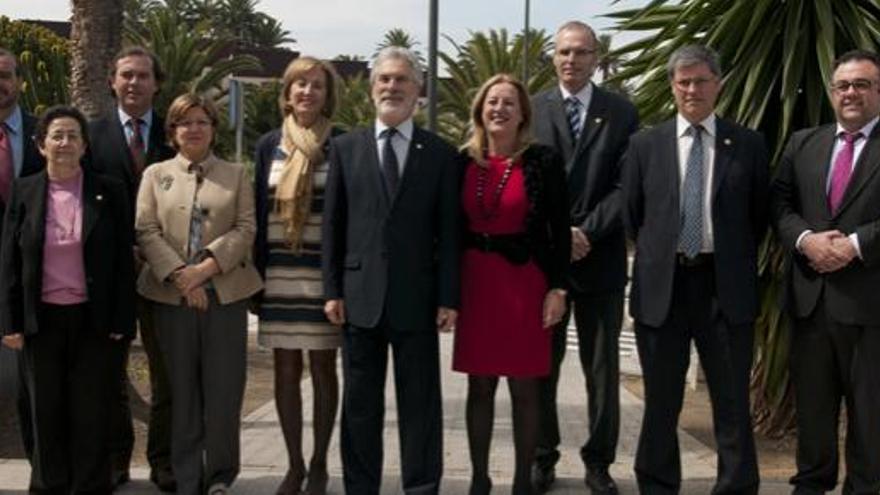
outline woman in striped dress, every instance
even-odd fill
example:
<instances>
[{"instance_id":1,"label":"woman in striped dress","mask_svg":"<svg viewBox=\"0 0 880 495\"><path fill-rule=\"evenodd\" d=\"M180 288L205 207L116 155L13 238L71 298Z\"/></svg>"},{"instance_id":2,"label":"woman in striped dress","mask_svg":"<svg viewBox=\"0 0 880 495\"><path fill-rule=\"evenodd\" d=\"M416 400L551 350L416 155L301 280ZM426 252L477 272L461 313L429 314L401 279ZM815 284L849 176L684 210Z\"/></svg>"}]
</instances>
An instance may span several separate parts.
<instances>
[{"instance_id":1,"label":"woman in striped dress","mask_svg":"<svg viewBox=\"0 0 880 495\"><path fill-rule=\"evenodd\" d=\"M337 76L330 65L310 57L300 57L285 69L279 101L283 117L281 128L264 135L257 144L255 172L255 191L258 229L255 244L255 261L265 280L265 289L260 298L258 343L274 349L276 404L289 458L289 471L276 492L283 495L300 493L302 483L306 481L305 493L324 494L327 486L327 451L338 403L338 382L336 370L336 350L341 344L341 329L329 323L323 312L323 291L320 266L323 193L328 166L326 155L329 137L337 133L330 124L336 101ZM304 351L308 351L309 369L313 384L314 451L307 472L302 451L302 404L300 390L304 359Z\"/></svg>"}]
</instances>

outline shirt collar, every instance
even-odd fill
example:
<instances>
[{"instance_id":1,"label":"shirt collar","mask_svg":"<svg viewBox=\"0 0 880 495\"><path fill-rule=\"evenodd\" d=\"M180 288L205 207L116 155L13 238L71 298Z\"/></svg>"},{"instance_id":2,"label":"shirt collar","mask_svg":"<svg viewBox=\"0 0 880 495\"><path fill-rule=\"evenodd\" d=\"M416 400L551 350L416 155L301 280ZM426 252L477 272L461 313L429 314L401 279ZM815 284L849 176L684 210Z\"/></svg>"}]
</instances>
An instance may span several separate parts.
<instances>
[{"instance_id":1,"label":"shirt collar","mask_svg":"<svg viewBox=\"0 0 880 495\"><path fill-rule=\"evenodd\" d=\"M22 131L23 119L22 112L20 106L16 105L12 112L9 116L4 122L9 130L15 135L21 135Z\"/></svg>"},{"instance_id":2,"label":"shirt collar","mask_svg":"<svg viewBox=\"0 0 880 495\"><path fill-rule=\"evenodd\" d=\"M211 150L205 158L205 159L198 163L198 165L201 169L203 176L206 175L214 163L218 161L218 159ZM191 161L178 152L174 159L177 163L180 169L185 173L191 173L191 169L196 163Z\"/></svg>"},{"instance_id":3,"label":"shirt collar","mask_svg":"<svg viewBox=\"0 0 880 495\"><path fill-rule=\"evenodd\" d=\"M127 124L133 117L124 111L120 105L117 108L119 120L123 126L127 125ZM144 125L148 128L152 126L153 114L152 109L148 109L140 118Z\"/></svg>"},{"instance_id":4,"label":"shirt collar","mask_svg":"<svg viewBox=\"0 0 880 495\"><path fill-rule=\"evenodd\" d=\"M409 118L404 121L395 127L399 136L403 137L407 141L411 140L414 128L414 124L412 118ZM389 127L378 119L375 120L375 137L378 141L381 132Z\"/></svg>"},{"instance_id":5,"label":"shirt collar","mask_svg":"<svg viewBox=\"0 0 880 495\"><path fill-rule=\"evenodd\" d=\"M859 130L863 137L868 138L871 134L874 128L877 124L880 119L880 116L876 116L869 121L866 125ZM837 123L835 136L840 136L841 133L845 133L846 131L839 122Z\"/></svg>"},{"instance_id":6,"label":"shirt collar","mask_svg":"<svg viewBox=\"0 0 880 495\"><path fill-rule=\"evenodd\" d=\"M591 82L587 82L578 92L574 93L569 92L561 83L559 86L562 95L563 101L572 96L577 97L581 104L585 106L590 102L593 90L593 86Z\"/></svg>"},{"instance_id":7,"label":"shirt collar","mask_svg":"<svg viewBox=\"0 0 880 495\"><path fill-rule=\"evenodd\" d=\"M716 125L717 119L714 113L712 113L699 123L703 128L706 133L710 136L715 137L716 133ZM677 129L677 137L683 137L688 131L688 130L692 125L685 117L678 113L676 117Z\"/></svg>"}]
</instances>

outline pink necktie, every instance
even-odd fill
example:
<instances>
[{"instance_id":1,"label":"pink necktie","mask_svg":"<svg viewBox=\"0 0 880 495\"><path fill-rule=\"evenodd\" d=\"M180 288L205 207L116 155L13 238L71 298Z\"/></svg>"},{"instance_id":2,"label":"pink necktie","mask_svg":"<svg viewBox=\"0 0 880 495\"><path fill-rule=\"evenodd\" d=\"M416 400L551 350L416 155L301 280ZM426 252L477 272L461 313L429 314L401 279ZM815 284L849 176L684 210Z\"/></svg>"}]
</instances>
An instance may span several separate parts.
<instances>
[{"instance_id":1,"label":"pink necktie","mask_svg":"<svg viewBox=\"0 0 880 495\"><path fill-rule=\"evenodd\" d=\"M11 186L14 176L14 168L12 154L12 148L6 125L5 123L0 123L0 200L7 204Z\"/></svg>"},{"instance_id":2,"label":"pink necktie","mask_svg":"<svg viewBox=\"0 0 880 495\"><path fill-rule=\"evenodd\" d=\"M856 141L863 136L861 133L844 133L840 133L845 141L843 149L838 153L834 163L828 195L828 203L832 214L836 213L841 203L843 198L852 174L855 145Z\"/></svg>"}]
</instances>

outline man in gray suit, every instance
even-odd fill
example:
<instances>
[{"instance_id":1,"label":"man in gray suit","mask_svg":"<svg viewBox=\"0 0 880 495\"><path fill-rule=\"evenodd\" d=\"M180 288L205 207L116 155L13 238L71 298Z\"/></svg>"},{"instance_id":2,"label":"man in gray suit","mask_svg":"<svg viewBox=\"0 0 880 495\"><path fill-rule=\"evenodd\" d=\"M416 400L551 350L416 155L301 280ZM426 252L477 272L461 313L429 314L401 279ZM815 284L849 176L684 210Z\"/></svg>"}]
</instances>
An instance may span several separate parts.
<instances>
[{"instance_id":1,"label":"man in gray suit","mask_svg":"<svg viewBox=\"0 0 880 495\"><path fill-rule=\"evenodd\" d=\"M795 393L798 432L797 473L791 480L795 494L821 494L835 489L838 469L838 427L841 399L845 400L847 415L846 454L846 476L843 493L880 494L880 303L877 295L880 282L880 130L877 125L880 112L880 57L872 52L856 51L846 53L834 62L831 90L831 102L837 122L796 132L789 140L772 186L772 216L779 240L789 253L788 307L794 318L790 371Z\"/></svg>"},{"instance_id":2,"label":"man in gray suit","mask_svg":"<svg viewBox=\"0 0 880 495\"><path fill-rule=\"evenodd\" d=\"M567 173L572 235L572 257L568 279L571 290L568 296L569 312L554 330L551 375L541 381L541 418L539 442L533 480L540 492L548 489L555 479L555 465L560 456L558 449L560 438L556 406L556 395L560 366L565 354L567 327L572 305L577 329L579 356L586 381L588 399L589 436L580 453L587 470L585 481L594 494L616 494L617 488L607 469L614 462L619 430L619 356L618 340L622 322L626 266L625 236L620 216L620 160L626 149L630 136L639 127L636 108L624 98L599 88L590 82L599 58L596 35L587 24L571 20L557 30L553 60L559 85L534 96L532 101L534 110L533 130L537 140L556 149L564 158Z\"/></svg>"}]
</instances>

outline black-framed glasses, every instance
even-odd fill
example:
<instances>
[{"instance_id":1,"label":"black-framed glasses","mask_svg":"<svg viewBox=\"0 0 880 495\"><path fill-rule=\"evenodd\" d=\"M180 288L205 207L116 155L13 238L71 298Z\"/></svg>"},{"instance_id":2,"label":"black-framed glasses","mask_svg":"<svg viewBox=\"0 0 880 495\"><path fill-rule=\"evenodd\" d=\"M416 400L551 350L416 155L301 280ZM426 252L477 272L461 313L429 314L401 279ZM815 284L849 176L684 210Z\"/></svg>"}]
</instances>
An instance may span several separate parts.
<instances>
[{"instance_id":1,"label":"black-framed glasses","mask_svg":"<svg viewBox=\"0 0 880 495\"><path fill-rule=\"evenodd\" d=\"M833 81L831 84L831 88L834 92L841 93L845 93L851 88L860 93L866 92L872 88L876 82L874 80L858 78L860 79L848 80L843 80Z\"/></svg>"}]
</instances>

